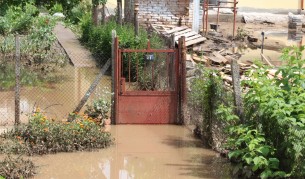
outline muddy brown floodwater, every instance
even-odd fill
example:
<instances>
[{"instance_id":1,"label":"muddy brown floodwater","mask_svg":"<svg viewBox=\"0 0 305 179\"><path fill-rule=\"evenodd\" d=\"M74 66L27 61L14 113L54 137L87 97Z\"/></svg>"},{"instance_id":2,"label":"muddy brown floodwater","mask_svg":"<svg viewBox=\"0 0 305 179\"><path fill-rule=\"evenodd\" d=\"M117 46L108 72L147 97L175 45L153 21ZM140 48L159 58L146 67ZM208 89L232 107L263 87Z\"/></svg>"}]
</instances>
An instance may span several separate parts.
<instances>
[{"instance_id":1,"label":"muddy brown floodwater","mask_svg":"<svg viewBox=\"0 0 305 179\"><path fill-rule=\"evenodd\" d=\"M22 122L26 123L28 119L28 115L31 114L35 107L39 107L42 111L47 117L56 119L61 120L67 117L68 114L73 111L76 106L80 101L98 74L100 69L96 68L74 68L71 64L67 64L58 74L61 78L57 83L49 84L45 84L44 86L28 87L21 87L21 98L20 102L21 110L21 118ZM0 126L12 125L14 120L14 91L0 91ZM110 92L111 82L111 76L104 75L97 88L90 98L88 102L90 103L93 99L103 95L105 91Z\"/></svg>"},{"instance_id":2,"label":"muddy brown floodwater","mask_svg":"<svg viewBox=\"0 0 305 179\"><path fill-rule=\"evenodd\" d=\"M169 125L119 125L112 126L111 133L116 140L114 145L109 148L93 152L63 153L32 158L35 164L39 166L38 173L34 178L37 179L72 179L81 178L100 179L104 178L109 179L175 179L210 178L230 178L229 171L229 165L224 158L219 157L219 155L213 151L205 148L200 140L194 138L190 130L183 126Z\"/></svg>"}]
</instances>

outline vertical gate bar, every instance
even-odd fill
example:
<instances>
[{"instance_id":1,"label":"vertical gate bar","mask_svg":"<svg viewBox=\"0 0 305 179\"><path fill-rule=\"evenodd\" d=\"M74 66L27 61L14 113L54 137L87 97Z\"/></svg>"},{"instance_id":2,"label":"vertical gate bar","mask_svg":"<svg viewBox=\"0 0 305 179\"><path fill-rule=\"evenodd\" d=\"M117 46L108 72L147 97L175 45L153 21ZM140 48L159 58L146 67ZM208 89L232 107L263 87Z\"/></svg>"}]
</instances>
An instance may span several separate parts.
<instances>
[{"instance_id":1,"label":"vertical gate bar","mask_svg":"<svg viewBox=\"0 0 305 179\"><path fill-rule=\"evenodd\" d=\"M169 67L170 63L169 60L170 58L169 57L170 53L167 53L166 58L166 66L167 70L166 68L167 74L167 83L166 87L167 85L167 90L170 91L170 87L169 82L170 84L169 80L169 76L172 75L169 71Z\"/></svg>"},{"instance_id":2,"label":"vertical gate bar","mask_svg":"<svg viewBox=\"0 0 305 179\"><path fill-rule=\"evenodd\" d=\"M152 84L152 91L154 88L153 89L154 85L154 65L155 61L153 61L152 64L152 76L151 74L152 80L151 79L152 83L151 86Z\"/></svg>"},{"instance_id":3,"label":"vertical gate bar","mask_svg":"<svg viewBox=\"0 0 305 179\"><path fill-rule=\"evenodd\" d=\"M136 79L138 83L139 75L139 59L136 55L136 61L137 65L136 69L137 73L136 71L137 75L136 73Z\"/></svg>"},{"instance_id":4,"label":"vertical gate bar","mask_svg":"<svg viewBox=\"0 0 305 179\"><path fill-rule=\"evenodd\" d=\"M128 79L129 82L128 89L130 89L131 77L131 53L129 53L128 58L128 67L129 65L128 70L128 75L129 81Z\"/></svg>"},{"instance_id":5,"label":"vertical gate bar","mask_svg":"<svg viewBox=\"0 0 305 179\"><path fill-rule=\"evenodd\" d=\"M179 38L178 44L178 48L176 49L175 64L175 78L174 80L175 84L174 83L176 90L175 88L176 98L176 119L175 123L178 124L179 119L180 115L180 108L181 110L180 106L181 102L180 104L180 86L178 82L180 79L180 45L181 47L180 43L180 39Z\"/></svg>"},{"instance_id":6,"label":"vertical gate bar","mask_svg":"<svg viewBox=\"0 0 305 179\"><path fill-rule=\"evenodd\" d=\"M119 58L121 70L120 68L120 77L124 77L123 74L124 76L124 54L125 54L127 53L121 52L120 55L121 56L123 57L121 58ZM121 53L124 53L123 56Z\"/></svg>"}]
</instances>

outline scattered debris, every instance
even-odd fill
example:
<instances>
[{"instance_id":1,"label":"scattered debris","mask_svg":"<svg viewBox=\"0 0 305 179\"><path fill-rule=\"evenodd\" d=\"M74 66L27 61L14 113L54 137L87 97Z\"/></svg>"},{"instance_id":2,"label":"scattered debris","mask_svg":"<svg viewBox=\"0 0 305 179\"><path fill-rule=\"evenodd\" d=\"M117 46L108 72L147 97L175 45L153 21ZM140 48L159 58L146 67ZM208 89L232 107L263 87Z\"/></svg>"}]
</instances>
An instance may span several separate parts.
<instances>
[{"instance_id":1,"label":"scattered debris","mask_svg":"<svg viewBox=\"0 0 305 179\"><path fill-rule=\"evenodd\" d=\"M151 24L150 27L156 32L164 37L169 38L173 35L175 36L175 40L177 44L179 38L183 36L185 36L186 40L186 46L188 47L194 45L196 45L202 43L207 40L206 38L196 32L191 30L189 27L185 26L178 27L170 25L161 25Z\"/></svg>"}]
</instances>

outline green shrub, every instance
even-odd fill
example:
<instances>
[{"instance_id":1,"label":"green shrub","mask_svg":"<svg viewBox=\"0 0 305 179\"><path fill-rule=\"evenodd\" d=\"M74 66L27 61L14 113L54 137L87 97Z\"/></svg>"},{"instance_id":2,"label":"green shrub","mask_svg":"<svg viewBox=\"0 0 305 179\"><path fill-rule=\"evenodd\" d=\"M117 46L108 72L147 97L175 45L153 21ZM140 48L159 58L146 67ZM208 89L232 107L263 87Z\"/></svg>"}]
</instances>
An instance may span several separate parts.
<instances>
[{"instance_id":1,"label":"green shrub","mask_svg":"<svg viewBox=\"0 0 305 179\"><path fill-rule=\"evenodd\" d=\"M277 71L275 78L267 78L268 69L262 68L251 75L251 80L246 84L251 87L251 88L245 97L246 109L249 109L247 113L248 118L259 124L267 139L276 149L275 155L280 159L280 168L284 170L293 177L305 177L305 162L302 158L305 154L305 122L304 118L305 114L305 110L304 106L305 102L305 69L303 68L305 61L302 57L302 52L304 51L304 47L296 47L285 49L282 57L286 65L281 66Z\"/></svg>"},{"instance_id":2,"label":"green shrub","mask_svg":"<svg viewBox=\"0 0 305 179\"><path fill-rule=\"evenodd\" d=\"M52 15L56 13L62 13L63 12L63 8L62 5L56 2L53 6L49 11L50 14Z\"/></svg>"},{"instance_id":3,"label":"green shrub","mask_svg":"<svg viewBox=\"0 0 305 179\"><path fill-rule=\"evenodd\" d=\"M256 129L251 126L247 125L237 125L229 128L229 137L227 142L226 147L231 150L228 155L231 160L236 164L233 173L236 176L245 177L250 178L257 175L261 178L268 178L285 177L287 174L279 169L280 165L279 159L275 157L275 153L276 149L272 146L268 144L263 134Z\"/></svg>"},{"instance_id":4,"label":"green shrub","mask_svg":"<svg viewBox=\"0 0 305 179\"><path fill-rule=\"evenodd\" d=\"M128 24L124 25L120 25L116 24L116 22L112 20L108 22L104 25L94 26L92 22L91 16L88 15L83 17L80 23L81 25L82 33L81 40L97 57L101 59L100 64L104 64L111 56L112 42L112 30L116 30L117 34L119 38L119 44L120 48L139 49L147 49L148 34L145 30L141 29L138 36L136 38L135 35L134 28ZM133 77L136 71L135 67L137 66L136 63L139 62L139 68L143 63L143 54L139 53L135 53L130 55L131 61L131 68L132 66L131 72ZM151 44L151 48L164 48L164 41L155 34L153 34L150 39ZM128 60L123 60L124 66L128 65ZM123 59L129 58L128 54L124 54ZM127 74L126 67L123 75Z\"/></svg>"},{"instance_id":5,"label":"green shrub","mask_svg":"<svg viewBox=\"0 0 305 179\"><path fill-rule=\"evenodd\" d=\"M24 85L36 86L44 83L57 81L57 77L53 74L54 70L64 66L67 62L66 54L60 53L56 47L56 38L53 30L55 26L56 22L54 18L50 16L45 16L43 17L33 17L31 21L32 25L27 29L25 35L20 37L21 59L21 84ZM0 42L0 80L1 90L7 90L12 88L15 84L15 80L14 59L13 59L15 52L15 38L13 32L9 34L5 34L5 36L0 36L1 41Z\"/></svg>"},{"instance_id":6,"label":"green shrub","mask_svg":"<svg viewBox=\"0 0 305 179\"><path fill-rule=\"evenodd\" d=\"M47 119L47 117L37 110L34 114L30 116L29 124L21 126L13 131L3 134L4 141L0 146L0 151L3 153L8 153L19 154L25 153L29 155L33 155L36 154L40 155L44 154L62 152L68 152L88 150L98 149L108 147L112 142L112 140L109 133L103 131L103 129L90 118L84 116L76 115L74 122L57 122L51 119Z\"/></svg>"},{"instance_id":7,"label":"green shrub","mask_svg":"<svg viewBox=\"0 0 305 179\"><path fill-rule=\"evenodd\" d=\"M33 23L34 17L38 15L38 10L35 6L30 4L26 4L24 7L16 6L9 7L4 16L0 16L0 34L5 35L3 36L13 33L23 34L28 32L28 31L31 27Z\"/></svg>"},{"instance_id":8,"label":"green shrub","mask_svg":"<svg viewBox=\"0 0 305 179\"><path fill-rule=\"evenodd\" d=\"M222 118L217 112L219 106L233 106L233 99L232 92L224 87L222 79L218 75L218 71L214 70L207 69L199 65L196 74L198 75L193 79L191 83L191 91L189 95L191 106L196 110L201 112L203 120L196 122L197 128L204 139L209 145L213 145L212 130L212 126L217 123L224 124L218 127L224 127L226 122Z\"/></svg>"},{"instance_id":9,"label":"green shrub","mask_svg":"<svg viewBox=\"0 0 305 179\"><path fill-rule=\"evenodd\" d=\"M209 133L212 122L222 120L227 127L226 130L228 137L226 148L230 150L229 155L232 161L237 163L235 169L235 173L243 177L251 177L260 176L261 178L278 177L305 178L305 161L302 159L305 154L305 71L304 67L305 61L302 56L305 47L291 47L283 51L282 58L285 64L276 70L275 77L270 78L270 70L264 66L258 64L259 68L250 70L249 75L250 79L243 82L246 89L244 97L245 123L241 125L238 118L234 113L234 106L232 102L227 103L227 97L223 97L227 92L220 90L222 85L221 82L215 71L206 70L194 80L192 84L191 99L194 104L200 107L202 111L204 120L208 122L203 124L203 131Z\"/></svg>"},{"instance_id":10,"label":"green shrub","mask_svg":"<svg viewBox=\"0 0 305 179\"><path fill-rule=\"evenodd\" d=\"M91 19L91 8L92 8L90 3L88 2L83 2L72 8L71 12L68 17L69 21L73 24L78 24L81 20L83 17L84 16L90 16Z\"/></svg>"},{"instance_id":11,"label":"green shrub","mask_svg":"<svg viewBox=\"0 0 305 179\"><path fill-rule=\"evenodd\" d=\"M33 163L32 161L23 159L22 157L14 157L8 156L2 161L0 161L0 179L11 178L15 179L16 178L20 178L18 179L25 178L30 178L34 176L36 172L36 167Z\"/></svg>"}]
</instances>

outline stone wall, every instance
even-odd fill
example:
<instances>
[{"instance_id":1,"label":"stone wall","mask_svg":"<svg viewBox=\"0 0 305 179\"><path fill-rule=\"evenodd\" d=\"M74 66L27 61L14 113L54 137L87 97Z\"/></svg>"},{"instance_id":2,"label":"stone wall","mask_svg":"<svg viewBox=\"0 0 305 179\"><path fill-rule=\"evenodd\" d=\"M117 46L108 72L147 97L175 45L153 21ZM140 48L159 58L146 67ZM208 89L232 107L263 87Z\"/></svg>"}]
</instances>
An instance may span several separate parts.
<instances>
[{"instance_id":1,"label":"stone wall","mask_svg":"<svg viewBox=\"0 0 305 179\"><path fill-rule=\"evenodd\" d=\"M169 25L169 24L178 25L180 21L182 25L191 25L192 19L193 5L193 0L139 0L139 22L142 24L160 24ZM133 22L134 4L134 0L125 0L125 19L129 22Z\"/></svg>"}]
</instances>

